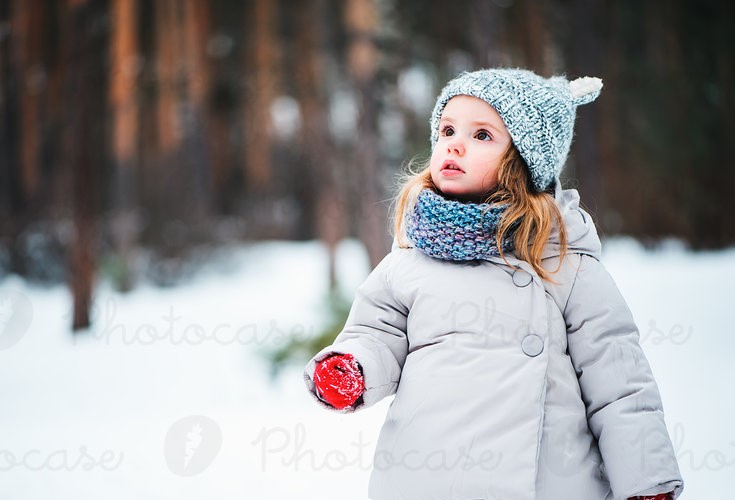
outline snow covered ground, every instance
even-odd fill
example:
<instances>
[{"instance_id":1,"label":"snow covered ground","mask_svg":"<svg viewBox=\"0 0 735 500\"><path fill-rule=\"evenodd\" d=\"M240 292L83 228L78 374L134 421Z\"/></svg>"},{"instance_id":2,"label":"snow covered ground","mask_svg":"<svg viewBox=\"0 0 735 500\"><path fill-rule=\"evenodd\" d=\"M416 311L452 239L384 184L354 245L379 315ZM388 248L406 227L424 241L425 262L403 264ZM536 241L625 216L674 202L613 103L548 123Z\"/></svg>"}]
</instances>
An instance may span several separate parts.
<instances>
[{"instance_id":1,"label":"snow covered ground","mask_svg":"<svg viewBox=\"0 0 735 500\"><path fill-rule=\"evenodd\" d=\"M327 257L319 243L273 242L244 247L222 255L191 281L177 288L159 289L143 285L127 296L116 293L103 283L96 289L95 324L87 335L70 335L70 296L65 288L40 289L11 276L0 282L0 499L198 499L202 498L351 500L365 498L374 445L391 398L368 410L351 415L330 414L314 404L304 390L300 365L287 369L273 382L268 377L268 366L258 354L264 347L277 345L290 335L308 335L321 328ZM730 496L735 465L735 404L731 387L735 379L735 330L731 316L735 302L735 250L693 254L673 245L657 251L644 251L635 241L623 239L606 242L604 260L632 309L641 330L642 342L660 386L668 423L686 483L684 500ZM364 249L352 240L340 245L339 260L342 287L350 294L369 271Z\"/></svg>"}]
</instances>

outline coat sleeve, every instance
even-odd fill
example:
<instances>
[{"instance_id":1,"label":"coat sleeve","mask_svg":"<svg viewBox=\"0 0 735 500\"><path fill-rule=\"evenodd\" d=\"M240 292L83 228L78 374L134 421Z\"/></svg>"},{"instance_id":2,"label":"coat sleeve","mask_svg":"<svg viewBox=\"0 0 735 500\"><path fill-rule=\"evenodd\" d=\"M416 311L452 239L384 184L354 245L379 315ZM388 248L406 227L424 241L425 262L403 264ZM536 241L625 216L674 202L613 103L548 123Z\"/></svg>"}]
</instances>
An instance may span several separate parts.
<instances>
[{"instance_id":1,"label":"coat sleeve","mask_svg":"<svg viewBox=\"0 0 735 500\"><path fill-rule=\"evenodd\" d=\"M326 408L337 411L317 396L313 379L316 364L333 354L352 354L363 369L365 388L362 397L356 405L339 412L351 412L371 406L386 397L395 393L407 354L408 346L406 331L408 310L395 298L389 275L396 252L392 252L377 266L358 289L344 328L332 345L328 346L315 355L306 365L303 376L308 390L316 401Z\"/></svg>"},{"instance_id":2,"label":"coat sleeve","mask_svg":"<svg viewBox=\"0 0 735 500\"><path fill-rule=\"evenodd\" d=\"M684 487L671 441L666 427L660 394L649 364L639 343L639 333L631 313L612 278L602 264L591 256L582 255L564 314L567 325L568 351L578 379L590 429L597 440L607 476L615 499L624 499L642 494L666 493L674 490L674 498L679 496Z\"/></svg>"}]
</instances>

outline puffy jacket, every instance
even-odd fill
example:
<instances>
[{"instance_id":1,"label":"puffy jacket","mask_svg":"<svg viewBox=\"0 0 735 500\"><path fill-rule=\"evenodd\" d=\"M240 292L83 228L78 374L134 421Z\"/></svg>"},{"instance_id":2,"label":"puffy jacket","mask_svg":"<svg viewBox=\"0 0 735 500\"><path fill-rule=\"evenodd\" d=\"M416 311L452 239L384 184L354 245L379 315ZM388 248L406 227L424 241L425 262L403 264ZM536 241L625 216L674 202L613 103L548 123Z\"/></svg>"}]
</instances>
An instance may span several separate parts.
<instances>
[{"instance_id":1,"label":"puffy jacket","mask_svg":"<svg viewBox=\"0 0 735 500\"><path fill-rule=\"evenodd\" d=\"M364 370L365 388L361 405L341 411L360 411L395 393L377 442L368 493L375 500L609 500L672 491L676 499L684 487L665 422L659 391L640 343L635 321L610 275L600 262L600 242L590 215L580 208L577 191L557 189L556 198L566 225L569 249L558 272L545 285L529 264L507 254L508 265L500 257L466 263L432 259L415 248L394 248L358 288L347 322L333 344L318 352L305 367L304 379L316 402L336 412L316 396L312 378L316 364L333 353L352 353ZM553 271L559 262L559 242L556 230L545 247L543 266Z\"/></svg>"}]
</instances>

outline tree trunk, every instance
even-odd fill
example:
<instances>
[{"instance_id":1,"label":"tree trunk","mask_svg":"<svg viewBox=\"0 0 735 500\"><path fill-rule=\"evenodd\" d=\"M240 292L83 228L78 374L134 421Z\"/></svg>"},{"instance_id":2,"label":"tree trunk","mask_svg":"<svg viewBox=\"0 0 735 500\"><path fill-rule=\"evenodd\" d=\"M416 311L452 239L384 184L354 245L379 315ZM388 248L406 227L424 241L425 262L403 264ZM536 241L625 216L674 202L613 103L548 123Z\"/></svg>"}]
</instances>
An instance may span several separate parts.
<instances>
[{"instance_id":1,"label":"tree trunk","mask_svg":"<svg viewBox=\"0 0 735 500\"><path fill-rule=\"evenodd\" d=\"M4 216L0 223L0 234L9 234L11 241L15 240L19 229L17 222L18 216L23 208L23 200L21 182L16 166L18 165L18 121L19 107L18 103L19 83L17 76L17 61L13 56L14 42L13 37L7 36L0 38L0 211ZM13 26L12 8L9 2L0 3L0 25ZM15 215L5 218L6 213ZM6 230L5 224L10 228Z\"/></svg>"},{"instance_id":2,"label":"tree trunk","mask_svg":"<svg viewBox=\"0 0 735 500\"><path fill-rule=\"evenodd\" d=\"M112 140L115 180L113 184L113 211L111 223L111 238L122 270L118 284L121 290L127 291L132 288L133 258L139 230L135 207L134 179L138 161L138 141L139 119L137 89L137 80L141 62L137 41L137 0L114 0L111 7L111 38L110 51L111 69L109 94L112 124Z\"/></svg>"},{"instance_id":3,"label":"tree trunk","mask_svg":"<svg viewBox=\"0 0 735 500\"><path fill-rule=\"evenodd\" d=\"M602 77L604 86L600 98L591 105L599 106L600 128L598 136L599 146L599 186L592 184L588 191L591 198L589 204L593 212L597 214L603 228L612 234L620 233L623 228L623 218L616 207L610 205L608 193L621 193L626 191L624 184L629 182L629 175L624 172L631 167L625 156L625 149L620 146L624 142L621 133L624 124L621 118L621 87L623 83L622 73L623 63L622 47L623 27L621 22L620 5L614 2L605 8L606 27L610 34L603 52L606 63L606 70L604 74L594 76ZM627 203L618 199L614 204ZM600 186L605 186L604 191Z\"/></svg>"},{"instance_id":4,"label":"tree trunk","mask_svg":"<svg viewBox=\"0 0 735 500\"><path fill-rule=\"evenodd\" d=\"M385 255L389 248L387 214L386 206L382 203L383 191L379 180L380 158L378 153L379 141L377 122L378 117L377 108L378 104L376 75L379 55L376 41L378 26L378 19L375 2L371 0L348 0L345 12L346 33L348 38L347 53L347 64L349 73L358 96L358 106L359 112L357 140L355 151L355 166L358 172L360 205L360 225L358 230L361 240L366 246L371 265L375 267Z\"/></svg>"},{"instance_id":5,"label":"tree trunk","mask_svg":"<svg viewBox=\"0 0 735 500\"><path fill-rule=\"evenodd\" d=\"M598 76L605 77L601 73L603 69L604 53L601 42L605 32L603 13L603 6L596 0L575 0L572 4L567 16L571 21L563 34L565 38L564 51L568 56L565 66L569 79L585 76ZM591 105L577 108L577 121L575 125L575 137L572 148L573 174L578 179L582 196L595 212L600 203L603 190L600 181L600 158L597 143L599 137L600 123L599 101ZM602 99L606 98L604 89Z\"/></svg>"},{"instance_id":6,"label":"tree trunk","mask_svg":"<svg viewBox=\"0 0 735 500\"><path fill-rule=\"evenodd\" d=\"M206 51L209 29L209 10L212 4L195 0L185 0L179 3L178 33L179 56L178 72L181 90L181 97L183 141L181 150L182 156L179 162L181 173L186 180L185 187L192 201L188 210L189 219L199 233L206 233L210 221L211 181L206 140L206 131L208 124L206 119L205 98L208 92L210 67L206 58Z\"/></svg>"},{"instance_id":7,"label":"tree trunk","mask_svg":"<svg viewBox=\"0 0 735 500\"><path fill-rule=\"evenodd\" d=\"M99 3L82 0L67 0L67 28L69 48L64 101L67 108L65 114L68 118L65 141L65 163L72 173L72 206L75 231L71 250L70 281L73 297L73 331L88 328L90 324L90 310L96 261L98 195L100 186L98 173L103 166L104 152L104 135L100 117L104 116L105 86L103 71L105 58L103 33L100 27L99 18L106 14Z\"/></svg>"},{"instance_id":8,"label":"tree trunk","mask_svg":"<svg viewBox=\"0 0 735 500\"><path fill-rule=\"evenodd\" d=\"M546 8L548 2L536 0L521 0L520 5L517 31L520 36L524 53L525 66L541 75L548 76L552 72L551 63L552 43L547 22Z\"/></svg>"},{"instance_id":9,"label":"tree trunk","mask_svg":"<svg viewBox=\"0 0 735 500\"><path fill-rule=\"evenodd\" d=\"M249 40L250 49L247 53L245 66L250 76L248 90L245 94L245 128L245 165L249 192L257 193L267 186L271 179L271 129L270 106L273 99L276 82L275 66L277 58L275 37L277 13L276 9L277 3L270 0L254 0L253 8L246 23L253 37Z\"/></svg>"},{"instance_id":10,"label":"tree trunk","mask_svg":"<svg viewBox=\"0 0 735 500\"><path fill-rule=\"evenodd\" d=\"M505 11L495 3L484 0L473 0L469 26L471 43L476 67L481 68L501 66L511 64L503 43L505 21Z\"/></svg>"},{"instance_id":11,"label":"tree trunk","mask_svg":"<svg viewBox=\"0 0 735 500\"><path fill-rule=\"evenodd\" d=\"M296 58L296 86L303 116L302 135L303 148L307 161L304 170L309 172L308 179L310 199L314 200L313 212L315 219L316 235L326 246L328 253L328 266L330 290L335 290L337 283L335 264L335 253L336 245L346 232L346 217L345 202L340 192L335 164L335 151L329 132L327 94L322 47L326 46L325 34L328 28L323 20L324 2L320 0L309 0L300 3L298 41L297 49L301 52Z\"/></svg>"},{"instance_id":12,"label":"tree trunk","mask_svg":"<svg viewBox=\"0 0 735 500\"><path fill-rule=\"evenodd\" d=\"M20 75L19 86L20 108L20 137L21 183L25 199L33 199L38 195L40 179L39 158L41 129L39 125L40 103L44 74L42 49L43 7L41 0L16 0L13 4L13 26L17 29L15 45Z\"/></svg>"},{"instance_id":13,"label":"tree trunk","mask_svg":"<svg viewBox=\"0 0 735 500\"><path fill-rule=\"evenodd\" d=\"M211 76L211 69L206 56L206 48L211 28L210 3L198 0L185 0L184 7L184 41L186 49L186 56L184 72L187 82L188 96L196 110L201 110L204 105L210 88Z\"/></svg>"},{"instance_id":14,"label":"tree trunk","mask_svg":"<svg viewBox=\"0 0 735 500\"><path fill-rule=\"evenodd\" d=\"M161 0L156 3L154 8L156 19L155 27L156 33L157 80L158 86L157 125L160 151L168 156L175 153L181 142L182 134L179 116L179 77L178 66L181 59L180 48L179 24L177 18L180 3L176 0Z\"/></svg>"}]
</instances>

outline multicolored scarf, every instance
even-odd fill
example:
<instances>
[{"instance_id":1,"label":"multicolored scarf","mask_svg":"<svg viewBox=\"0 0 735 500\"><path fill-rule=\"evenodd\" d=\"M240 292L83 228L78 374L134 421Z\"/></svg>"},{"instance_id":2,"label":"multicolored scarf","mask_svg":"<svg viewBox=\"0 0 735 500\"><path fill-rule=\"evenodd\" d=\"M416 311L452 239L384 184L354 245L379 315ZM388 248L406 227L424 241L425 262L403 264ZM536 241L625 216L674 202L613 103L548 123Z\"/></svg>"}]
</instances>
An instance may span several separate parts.
<instances>
[{"instance_id":1,"label":"multicolored scarf","mask_svg":"<svg viewBox=\"0 0 735 500\"><path fill-rule=\"evenodd\" d=\"M429 189L425 189L420 192L413 210L406 217L406 235L415 247L431 257L445 260L462 261L477 260L499 255L496 239L497 226L506 207L487 204L464 203L447 199ZM505 253L513 249L513 231L509 231L504 238L502 248Z\"/></svg>"}]
</instances>

